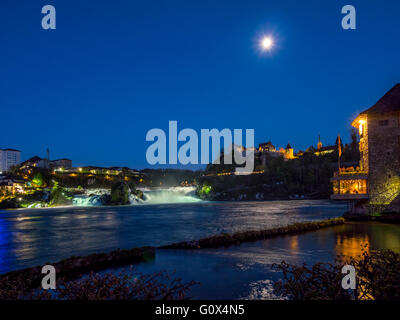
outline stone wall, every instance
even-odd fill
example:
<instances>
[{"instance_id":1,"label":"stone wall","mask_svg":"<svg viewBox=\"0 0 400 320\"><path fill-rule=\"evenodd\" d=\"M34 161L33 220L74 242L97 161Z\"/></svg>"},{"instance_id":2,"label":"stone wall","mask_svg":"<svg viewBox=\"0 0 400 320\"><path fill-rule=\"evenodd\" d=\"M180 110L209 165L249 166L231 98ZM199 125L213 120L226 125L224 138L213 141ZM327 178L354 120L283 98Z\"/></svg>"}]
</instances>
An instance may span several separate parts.
<instances>
[{"instance_id":1,"label":"stone wall","mask_svg":"<svg viewBox=\"0 0 400 320\"><path fill-rule=\"evenodd\" d=\"M360 169L363 171L367 171L367 173L369 169L368 154L368 118L366 118L363 127L363 132L360 136L359 151L360 149Z\"/></svg>"},{"instance_id":2,"label":"stone wall","mask_svg":"<svg viewBox=\"0 0 400 320\"><path fill-rule=\"evenodd\" d=\"M368 115L368 163L369 175L368 179L369 189L369 205L389 205L400 193L400 114L397 112L389 113L374 115Z\"/></svg>"}]
</instances>

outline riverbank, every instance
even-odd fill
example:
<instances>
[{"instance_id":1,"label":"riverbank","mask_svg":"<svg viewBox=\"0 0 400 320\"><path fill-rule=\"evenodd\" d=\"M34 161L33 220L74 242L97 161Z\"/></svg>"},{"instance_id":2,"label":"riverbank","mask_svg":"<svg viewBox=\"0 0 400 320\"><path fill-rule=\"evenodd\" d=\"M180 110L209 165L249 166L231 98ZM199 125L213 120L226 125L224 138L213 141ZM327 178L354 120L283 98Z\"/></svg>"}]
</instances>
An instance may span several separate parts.
<instances>
[{"instance_id":1,"label":"riverbank","mask_svg":"<svg viewBox=\"0 0 400 320\"><path fill-rule=\"evenodd\" d=\"M195 249L212 248L225 247L233 245L237 245L244 242L248 242L266 239L271 237L296 234L313 231L323 228L344 224L345 220L343 217L319 221L297 223L282 227L272 229L252 231L239 232L231 234L225 233L223 234L192 241L188 241L162 246L161 249Z\"/></svg>"},{"instance_id":2,"label":"riverbank","mask_svg":"<svg viewBox=\"0 0 400 320\"><path fill-rule=\"evenodd\" d=\"M366 214L356 214L347 212L342 216L348 221L360 221L365 222L370 221L374 222L395 223L400 223L400 213L390 213L390 212L379 214L372 215Z\"/></svg>"}]
</instances>

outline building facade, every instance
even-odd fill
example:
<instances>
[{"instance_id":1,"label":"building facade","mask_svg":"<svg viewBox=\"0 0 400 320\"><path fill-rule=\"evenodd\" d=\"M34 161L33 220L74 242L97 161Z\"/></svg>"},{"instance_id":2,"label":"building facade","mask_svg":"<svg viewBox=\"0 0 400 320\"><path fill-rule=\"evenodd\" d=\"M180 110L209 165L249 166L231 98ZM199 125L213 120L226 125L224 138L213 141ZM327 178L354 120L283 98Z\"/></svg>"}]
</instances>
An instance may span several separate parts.
<instances>
[{"instance_id":1,"label":"building facade","mask_svg":"<svg viewBox=\"0 0 400 320\"><path fill-rule=\"evenodd\" d=\"M63 158L65 159L50 160L49 164L51 168L61 168L68 169L72 168L72 160Z\"/></svg>"},{"instance_id":2,"label":"building facade","mask_svg":"<svg viewBox=\"0 0 400 320\"><path fill-rule=\"evenodd\" d=\"M255 157L260 157L262 165L266 165L267 157L267 155L271 157L281 157L287 160L298 158L294 155L294 150L291 146L289 142L286 148L280 148L278 151L275 146L269 141L270 142L260 144L255 153Z\"/></svg>"},{"instance_id":3,"label":"building facade","mask_svg":"<svg viewBox=\"0 0 400 320\"><path fill-rule=\"evenodd\" d=\"M275 147L272 143L271 141L264 143L260 143L258 149L261 152L276 152L276 148Z\"/></svg>"},{"instance_id":4,"label":"building facade","mask_svg":"<svg viewBox=\"0 0 400 320\"><path fill-rule=\"evenodd\" d=\"M0 172L4 172L8 170L12 167L16 165L19 165L21 161L21 153L19 150L11 149L0 149Z\"/></svg>"},{"instance_id":5,"label":"building facade","mask_svg":"<svg viewBox=\"0 0 400 320\"><path fill-rule=\"evenodd\" d=\"M21 194L24 193L25 189L25 181L18 179L13 178L5 175L0 175L0 196L13 194L13 195L17 194Z\"/></svg>"},{"instance_id":6,"label":"building facade","mask_svg":"<svg viewBox=\"0 0 400 320\"><path fill-rule=\"evenodd\" d=\"M354 170L341 169L332 179L334 193L331 198L335 199L356 200L365 199L358 207L365 205L366 210L375 211L378 206L390 211L399 211L400 205L400 84L397 84L378 101L375 105L359 114L352 123L352 126L358 129L360 140L359 144L360 156L360 161L359 166Z\"/></svg>"}]
</instances>

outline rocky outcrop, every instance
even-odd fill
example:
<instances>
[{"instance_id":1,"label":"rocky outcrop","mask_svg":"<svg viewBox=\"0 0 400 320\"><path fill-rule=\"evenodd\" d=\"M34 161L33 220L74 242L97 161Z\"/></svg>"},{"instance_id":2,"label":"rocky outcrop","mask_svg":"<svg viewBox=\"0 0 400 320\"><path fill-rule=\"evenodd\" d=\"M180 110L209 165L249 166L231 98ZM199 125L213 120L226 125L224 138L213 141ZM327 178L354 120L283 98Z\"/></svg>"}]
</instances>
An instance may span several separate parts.
<instances>
[{"instance_id":1,"label":"rocky outcrop","mask_svg":"<svg viewBox=\"0 0 400 320\"><path fill-rule=\"evenodd\" d=\"M107 194L102 194L104 195L99 196L99 200L102 205L112 205L112 200L111 195Z\"/></svg>"},{"instance_id":2,"label":"rocky outcrop","mask_svg":"<svg viewBox=\"0 0 400 320\"><path fill-rule=\"evenodd\" d=\"M143 200L144 200L144 195L142 191L131 187L131 194L132 194L137 198Z\"/></svg>"},{"instance_id":3,"label":"rocky outcrop","mask_svg":"<svg viewBox=\"0 0 400 320\"><path fill-rule=\"evenodd\" d=\"M60 187L54 187L51 193L49 206L59 206L72 205L72 197L68 196L67 192L62 188Z\"/></svg>"},{"instance_id":4,"label":"rocky outcrop","mask_svg":"<svg viewBox=\"0 0 400 320\"><path fill-rule=\"evenodd\" d=\"M130 203L129 198L131 191L128 184L122 181L119 181L112 186L111 191L111 204L116 205L125 205Z\"/></svg>"},{"instance_id":5,"label":"rocky outcrop","mask_svg":"<svg viewBox=\"0 0 400 320\"><path fill-rule=\"evenodd\" d=\"M0 202L0 209L11 209L20 208L20 206L18 202L15 198L11 198L13 199L7 199Z\"/></svg>"}]
</instances>

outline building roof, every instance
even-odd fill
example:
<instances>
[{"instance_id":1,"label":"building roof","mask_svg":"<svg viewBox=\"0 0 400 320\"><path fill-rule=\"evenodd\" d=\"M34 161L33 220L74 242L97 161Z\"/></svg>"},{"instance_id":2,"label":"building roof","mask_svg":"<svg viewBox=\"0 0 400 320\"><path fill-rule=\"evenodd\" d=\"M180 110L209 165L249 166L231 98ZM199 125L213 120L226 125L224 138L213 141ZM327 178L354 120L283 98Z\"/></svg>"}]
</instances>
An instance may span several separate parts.
<instances>
[{"instance_id":1,"label":"building roof","mask_svg":"<svg viewBox=\"0 0 400 320\"><path fill-rule=\"evenodd\" d=\"M263 150L275 151L276 149L276 148L272 143L271 141L267 141L269 142L260 143L258 147L259 148Z\"/></svg>"},{"instance_id":2,"label":"building roof","mask_svg":"<svg viewBox=\"0 0 400 320\"><path fill-rule=\"evenodd\" d=\"M291 145L290 144L289 142L288 145L287 144L286 149L292 149Z\"/></svg>"},{"instance_id":3,"label":"building roof","mask_svg":"<svg viewBox=\"0 0 400 320\"><path fill-rule=\"evenodd\" d=\"M392 112L400 111L400 83L398 83L390 90L374 105L368 109L362 112L361 115L364 114L374 114Z\"/></svg>"},{"instance_id":4,"label":"building roof","mask_svg":"<svg viewBox=\"0 0 400 320\"><path fill-rule=\"evenodd\" d=\"M15 183L25 183L25 181L24 180L14 176L8 175L3 175L2 177L1 175L1 179L0 181L4 183L6 180L7 182L5 183L8 183L8 181L11 181Z\"/></svg>"},{"instance_id":5,"label":"building roof","mask_svg":"<svg viewBox=\"0 0 400 320\"><path fill-rule=\"evenodd\" d=\"M37 156L35 156L23 162L22 165L25 165L29 163L36 163L42 160L43 159Z\"/></svg>"},{"instance_id":6,"label":"building roof","mask_svg":"<svg viewBox=\"0 0 400 320\"><path fill-rule=\"evenodd\" d=\"M261 143L260 142L259 146L263 146L268 145L269 146L273 146L272 142L270 141L267 142Z\"/></svg>"},{"instance_id":7,"label":"building roof","mask_svg":"<svg viewBox=\"0 0 400 320\"><path fill-rule=\"evenodd\" d=\"M0 149L0 150L4 151L8 151L21 152L21 151L14 149L9 148L5 149Z\"/></svg>"}]
</instances>

